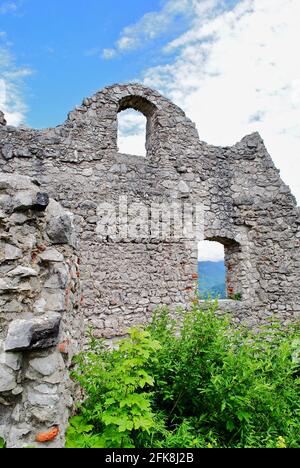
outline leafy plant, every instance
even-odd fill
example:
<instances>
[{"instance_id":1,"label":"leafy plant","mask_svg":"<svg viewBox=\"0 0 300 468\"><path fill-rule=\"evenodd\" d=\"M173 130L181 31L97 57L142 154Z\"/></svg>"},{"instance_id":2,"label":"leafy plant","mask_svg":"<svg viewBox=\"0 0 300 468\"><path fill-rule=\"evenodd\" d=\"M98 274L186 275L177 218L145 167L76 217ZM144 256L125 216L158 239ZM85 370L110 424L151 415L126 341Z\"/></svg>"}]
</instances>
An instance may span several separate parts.
<instances>
[{"instance_id":1,"label":"leafy plant","mask_svg":"<svg viewBox=\"0 0 300 468\"><path fill-rule=\"evenodd\" d=\"M172 448L223 447L264 447L271 448L300 447L299 348L299 331L295 328L283 328L274 320L254 332L244 328L233 326L228 318L217 316L218 301L199 302L196 296L189 311L179 310L172 316L166 307L157 310L150 325L144 330L136 329L131 330L129 336L110 349L101 342L91 338L89 351L78 356L74 376L84 390L86 397L79 409L79 414L71 419L67 437L67 447L105 447L109 448L128 447Z\"/></svg>"},{"instance_id":2,"label":"leafy plant","mask_svg":"<svg viewBox=\"0 0 300 468\"><path fill-rule=\"evenodd\" d=\"M103 445L102 439L97 435L93 434L94 426L91 424L87 424L82 416L75 416L70 420L70 424L67 433L67 439L66 448L101 448L101 445Z\"/></svg>"},{"instance_id":3,"label":"leafy plant","mask_svg":"<svg viewBox=\"0 0 300 468\"><path fill-rule=\"evenodd\" d=\"M4 439L3 440L0 436L0 448L5 448L6 446Z\"/></svg>"},{"instance_id":4,"label":"leafy plant","mask_svg":"<svg viewBox=\"0 0 300 468\"><path fill-rule=\"evenodd\" d=\"M299 379L297 375L297 340L293 339L297 331L287 329L283 330L276 321L260 328L259 332L254 333L245 329L232 327L228 319L217 317L217 302L208 302L201 310L196 300L191 310L187 313L182 312L183 319L180 333L175 333L175 320L168 317L168 313L164 310L155 316L150 328L152 334L162 345L158 353L158 363L153 363L148 371L153 375L156 383L153 393L154 408L165 413L168 428L177 427L184 421L189 420L197 434L202 434L207 444L213 445L216 440L219 447L276 447L280 437L284 438L286 446L295 447L300 446L300 419Z\"/></svg>"},{"instance_id":5,"label":"leafy plant","mask_svg":"<svg viewBox=\"0 0 300 468\"><path fill-rule=\"evenodd\" d=\"M148 431L155 425L154 415L151 409L151 393L147 390L154 385L154 380L145 370L146 363L155 360L155 354L160 346L156 340L152 339L149 332L136 329L131 329L129 338L120 341L116 349L106 349L102 343L98 343L94 340L91 341L91 352L86 355L82 353L77 359L77 368L73 375L80 383L85 392L87 397L81 408L82 416L73 418L70 423L70 427L67 434L67 447L74 447L127 448L133 447L133 431Z\"/></svg>"},{"instance_id":6,"label":"leafy plant","mask_svg":"<svg viewBox=\"0 0 300 468\"><path fill-rule=\"evenodd\" d=\"M228 299L236 301L241 301L242 299L242 294L240 293L235 293L237 294L230 295L228 298Z\"/></svg>"}]
</instances>

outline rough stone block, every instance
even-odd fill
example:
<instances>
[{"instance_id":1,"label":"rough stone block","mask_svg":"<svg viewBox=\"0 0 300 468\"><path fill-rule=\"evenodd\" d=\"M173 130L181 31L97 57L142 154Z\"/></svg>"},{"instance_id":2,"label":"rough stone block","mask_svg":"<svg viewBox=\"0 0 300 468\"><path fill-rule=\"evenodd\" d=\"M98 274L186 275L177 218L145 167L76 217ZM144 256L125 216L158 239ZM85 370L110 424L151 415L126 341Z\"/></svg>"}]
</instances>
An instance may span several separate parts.
<instances>
[{"instance_id":1,"label":"rough stone block","mask_svg":"<svg viewBox=\"0 0 300 468\"><path fill-rule=\"evenodd\" d=\"M15 320L10 324L7 337L5 341L5 351L11 351L48 348L54 346L58 343L58 339L61 316L58 314L47 314L45 316L28 320Z\"/></svg>"},{"instance_id":2,"label":"rough stone block","mask_svg":"<svg viewBox=\"0 0 300 468\"><path fill-rule=\"evenodd\" d=\"M0 126L5 126L7 123L7 121L6 121L4 113L1 111L0 112Z\"/></svg>"},{"instance_id":3,"label":"rough stone block","mask_svg":"<svg viewBox=\"0 0 300 468\"><path fill-rule=\"evenodd\" d=\"M62 262L63 260L63 256L60 252L53 248L54 249L48 249L44 251L44 252L40 254L40 258L44 261L53 262Z\"/></svg>"},{"instance_id":4,"label":"rough stone block","mask_svg":"<svg viewBox=\"0 0 300 468\"><path fill-rule=\"evenodd\" d=\"M0 262L7 261L15 260L21 258L22 254L22 251L17 247L13 245L8 243L0 242Z\"/></svg>"},{"instance_id":5,"label":"rough stone block","mask_svg":"<svg viewBox=\"0 0 300 468\"><path fill-rule=\"evenodd\" d=\"M46 357L38 358L36 358L30 361L30 365L32 369L33 369L39 373L44 376L49 376L60 370L64 368L64 362L62 357L60 353L59 352L55 352Z\"/></svg>"},{"instance_id":6,"label":"rough stone block","mask_svg":"<svg viewBox=\"0 0 300 468\"><path fill-rule=\"evenodd\" d=\"M0 365L2 364L8 367L14 371L16 371L20 370L22 362L22 355L21 353L11 352L5 352L4 349L4 345L2 342L0 345Z\"/></svg>"},{"instance_id":7,"label":"rough stone block","mask_svg":"<svg viewBox=\"0 0 300 468\"><path fill-rule=\"evenodd\" d=\"M14 210L22 211L25 210L29 209L32 207L35 196L35 194L31 191L19 191L15 196L13 202Z\"/></svg>"},{"instance_id":8,"label":"rough stone block","mask_svg":"<svg viewBox=\"0 0 300 468\"><path fill-rule=\"evenodd\" d=\"M17 267L9 272L8 272L7 276L12 277L19 277L23 278L30 277L36 277L38 274L39 273L35 270L31 268L20 266Z\"/></svg>"},{"instance_id":9,"label":"rough stone block","mask_svg":"<svg viewBox=\"0 0 300 468\"><path fill-rule=\"evenodd\" d=\"M47 207L49 204L49 195L46 193L37 192L32 208L35 210L40 211L45 211Z\"/></svg>"},{"instance_id":10,"label":"rough stone block","mask_svg":"<svg viewBox=\"0 0 300 468\"><path fill-rule=\"evenodd\" d=\"M178 189L180 198L188 198L190 193L190 189L188 185L184 181L180 181L179 186L178 184Z\"/></svg>"},{"instance_id":11,"label":"rough stone block","mask_svg":"<svg viewBox=\"0 0 300 468\"><path fill-rule=\"evenodd\" d=\"M7 366L0 364L0 393L9 392L13 390L17 385L15 373L10 369Z\"/></svg>"},{"instance_id":12,"label":"rough stone block","mask_svg":"<svg viewBox=\"0 0 300 468\"><path fill-rule=\"evenodd\" d=\"M59 396L57 395L50 395L42 393L32 391L33 392L29 391L31 392L28 392L28 400L32 406L52 407L55 406L59 401Z\"/></svg>"},{"instance_id":13,"label":"rough stone block","mask_svg":"<svg viewBox=\"0 0 300 468\"><path fill-rule=\"evenodd\" d=\"M48 290L44 290L42 294L41 300L42 299L46 300L45 309L46 311L55 312L61 312L65 311L66 306L65 302L65 295L64 291L60 290L52 290L52 292L48 292Z\"/></svg>"},{"instance_id":14,"label":"rough stone block","mask_svg":"<svg viewBox=\"0 0 300 468\"><path fill-rule=\"evenodd\" d=\"M15 292L19 292L30 291L32 286L28 283L19 283L19 282L2 279L0 279L0 295Z\"/></svg>"},{"instance_id":15,"label":"rough stone block","mask_svg":"<svg viewBox=\"0 0 300 468\"><path fill-rule=\"evenodd\" d=\"M74 227L73 222L73 214L65 210L55 201L51 200L48 207L47 212L47 226L46 231L53 244L67 244L74 245L75 243Z\"/></svg>"}]
</instances>

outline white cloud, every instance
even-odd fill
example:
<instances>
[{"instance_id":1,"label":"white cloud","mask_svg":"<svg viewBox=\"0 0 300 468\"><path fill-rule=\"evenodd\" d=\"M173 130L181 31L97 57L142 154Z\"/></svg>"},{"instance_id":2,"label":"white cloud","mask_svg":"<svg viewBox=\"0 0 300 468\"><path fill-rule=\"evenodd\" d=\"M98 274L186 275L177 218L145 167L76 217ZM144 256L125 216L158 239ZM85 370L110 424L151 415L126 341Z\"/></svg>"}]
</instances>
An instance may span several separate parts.
<instances>
[{"instance_id":1,"label":"white cloud","mask_svg":"<svg viewBox=\"0 0 300 468\"><path fill-rule=\"evenodd\" d=\"M145 70L145 84L159 89L181 106L196 123L201 139L217 145L231 145L247 134L258 130L265 140L266 145L276 164L281 170L284 181L290 185L295 195L300 199L300 180L298 175L300 170L300 57L297 51L297 46L300 42L300 0L242 0L231 11L209 16L196 16L188 31L168 45L167 50L177 53L175 60L167 65Z\"/></svg>"},{"instance_id":2,"label":"white cloud","mask_svg":"<svg viewBox=\"0 0 300 468\"><path fill-rule=\"evenodd\" d=\"M203 241L199 243L198 247L198 251L199 255L198 257L199 261L214 261L212 262L220 261L224 261L224 246L221 244L217 242L207 241Z\"/></svg>"},{"instance_id":3,"label":"white cloud","mask_svg":"<svg viewBox=\"0 0 300 468\"><path fill-rule=\"evenodd\" d=\"M201 0L201 5L199 5L199 0L169 0L164 2L160 11L146 13L141 19L134 24L126 27L122 31L119 39L116 43L114 49L104 49L101 56L106 59L114 58L119 53L126 53L137 49L152 41L165 33L179 16L191 17L197 7L204 16L206 11L209 11L213 6L217 4L219 0Z\"/></svg>"},{"instance_id":4,"label":"white cloud","mask_svg":"<svg viewBox=\"0 0 300 468\"><path fill-rule=\"evenodd\" d=\"M223 9L226 2L220 1L204 2L200 0L194 0L188 5L194 9L194 15L186 32L168 44L164 49L165 53L171 53L168 65L154 67L144 71L144 84L160 90L185 110L188 116L196 122L200 138L208 143L225 146L234 144L244 136L254 131L259 131L276 165L281 171L282 178L291 188L300 203L300 56L298 49L300 38L300 0L241 0L229 9ZM218 255L212 254L212 258L219 259Z\"/></svg>"},{"instance_id":5,"label":"white cloud","mask_svg":"<svg viewBox=\"0 0 300 468\"><path fill-rule=\"evenodd\" d=\"M23 95L24 79L32 74L32 70L27 67L20 68L16 67L14 60L9 50L4 46L0 48L0 108L4 113L8 124L16 126L24 123L27 109Z\"/></svg>"},{"instance_id":6,"label":"white cloud","mask_svg":"<svg viewBox=\"0 0 300 468\"><path fill-rule=\"evenodd\" d=\"M18 8L18 6L16 2L12 2L6 1L8 2L1 2L0 5L0 14L4 14L16 11Z\"/></svg>"},{"instance_id":7,"label":"white cloud","mask_svg":"<svg viewBox=\"0 0 300 468\"><path fill-rule=\"evenodd\" d=\"M107 59L107 60L111 59L115 57L116 53L115 49L109 48L105 48L107 49L103 49L102 54L102 58Z\"/></svg>"},{"instance_id":8,"label":"white cloud","mask_svg":"<svg viewBox=\"0 0 300 468\"><path fill-rule=\"evenodd\" d=\"M145 116L138 112L130 109L122 112L118 114L118 147L120 153L138 155L142 156L146 156L146 150L145 146L146 138L146 120Z\"/></svg>"}]
</instances>

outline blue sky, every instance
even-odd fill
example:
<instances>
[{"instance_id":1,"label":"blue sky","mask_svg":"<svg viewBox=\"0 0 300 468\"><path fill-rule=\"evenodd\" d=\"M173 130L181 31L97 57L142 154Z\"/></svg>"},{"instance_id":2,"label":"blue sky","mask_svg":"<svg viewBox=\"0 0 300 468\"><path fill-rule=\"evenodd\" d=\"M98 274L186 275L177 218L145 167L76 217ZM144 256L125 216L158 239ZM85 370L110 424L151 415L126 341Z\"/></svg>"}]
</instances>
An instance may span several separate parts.
<instances>
[{"instance_id":1,"label":"blue sky","mask_svg":"<svg viewBox=\"0 0 300 468\"><path fill-rule=\"evenodd\" d=\"M118 38L121 30L129 23L134 23L149 10L159 8L159 1L151 0L144 2L137 0L124 1L96 0L47 0L42 2L38 0L24 0L20 2L7 2L18 7L0 16L1 28L6 34L5 41L13 43L8 48L14 56L18 65L32 69L32 75L26 79L26 103L28 107L26 121L30 126L39 127L56 125L64 120L67 112L80 102L85 95L89 95L108 84L119 81L125 81L139 75L148 62L157 63L159 55L155 53L155 47L141 53L135 53L109 61L101 58L101 51L105 48L109 48ZM167 36L172 38L172 30Z\"/></svg>"},{"instance_id":2,"label":"blue sky","mask_svg":"<svg viewBox=\"0 0 300 468\"><path fill-rule=\"evenodd\" d=\"M2 48L6 49L18 68L27 70L26 81L23 85L24 103L27 107L26 124L38 128L56 125L64 121L67 113L85 97L111 83L137 80L143 76L144 70L150 66L164 65L172 60L173 53L161 53L165 46L188 29L194 9L176 7L174 12L166 10L164 19L157 21L158 31L149 30L147 34L141 34L143 25L137 27L136 35L140 37L137 45L133 47L120 46L113 59L107 59L105 52L113 51L118 40L122 40L122 36L126 27L136 26L145 16L163 11L167 4L179 5L186 3L181 1L153 0L142 1L138 0L46 0L42 2L38 0L1 0L0 5L0 30L2 34ZM238 2L230 0L226 2L225 9ZM155 17L151 23L151 27L155 28Z\"/></svg>"},{"instance_id":3,"label":"blue sky","mask_svg":"<svg viewBox=\"0 0 300 468\"><path fill-rule=\"evenodd\" d=\"M166 63L170 58L161 54L161 48L184 31L188 25L184 14L179 13L159 36L148 42L127 53L121 53L112 60L108 60L102 57L104 49L109 50L120 37L121 31L128 25L137 23L148 12L160 10L164 3L158 0L149 0L145 1L135 0L126 1L122 0L47 0L42 2L38 0L1 1L3 12L0 16L0 31L5 32L2 43L14 57L18 66L32 71L26 80L25 99L28 110L26 114L26 124L37 128L57 125L65 119L66 113L79 103L85 95L90 95L108 84L137 79L147 66Z\"/></svg>"},{"instance_id":4,"label":"blue sky","mask_svg":"<svg viewBox=\"0 0 300 468\"><path fill-rule=\"evenodd\" d=\"M196 124L202 140L219 145L231 145L252 131L259 131L284 179L300 201L300 55L297 50L300 39L300 0L145 0L0 0L0 107L5 113L9 123L15 125L24 124L38 128L58 125L64 121L68 112L89 95L109 84L135 80L157 89L183 108ZM143 144L142 121L130 114L120 124L123 142L134 154Z\"/></svg>"}]
</instances>

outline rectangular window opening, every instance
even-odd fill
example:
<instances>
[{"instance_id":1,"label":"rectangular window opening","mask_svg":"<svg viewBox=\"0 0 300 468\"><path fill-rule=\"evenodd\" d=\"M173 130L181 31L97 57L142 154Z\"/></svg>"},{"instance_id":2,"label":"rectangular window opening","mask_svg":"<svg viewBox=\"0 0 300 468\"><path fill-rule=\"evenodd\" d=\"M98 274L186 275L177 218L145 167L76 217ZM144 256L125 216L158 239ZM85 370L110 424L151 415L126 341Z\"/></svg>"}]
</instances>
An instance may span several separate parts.
<instances>
[{"instance_id":1,"label":"rectangular window opening","mask_svg":"<svg viewBox=\"0 0 300 468\"><path fill-rule=\"evenodd\" d=\"M209 298L223 300L228 298L227 291L227 276L225 262L225 256L224 245L218 242L207 241L199 242L198 253L199 253L198 260L199 287L200 299L204 300Z\"/></svg>"}]
</instances>

